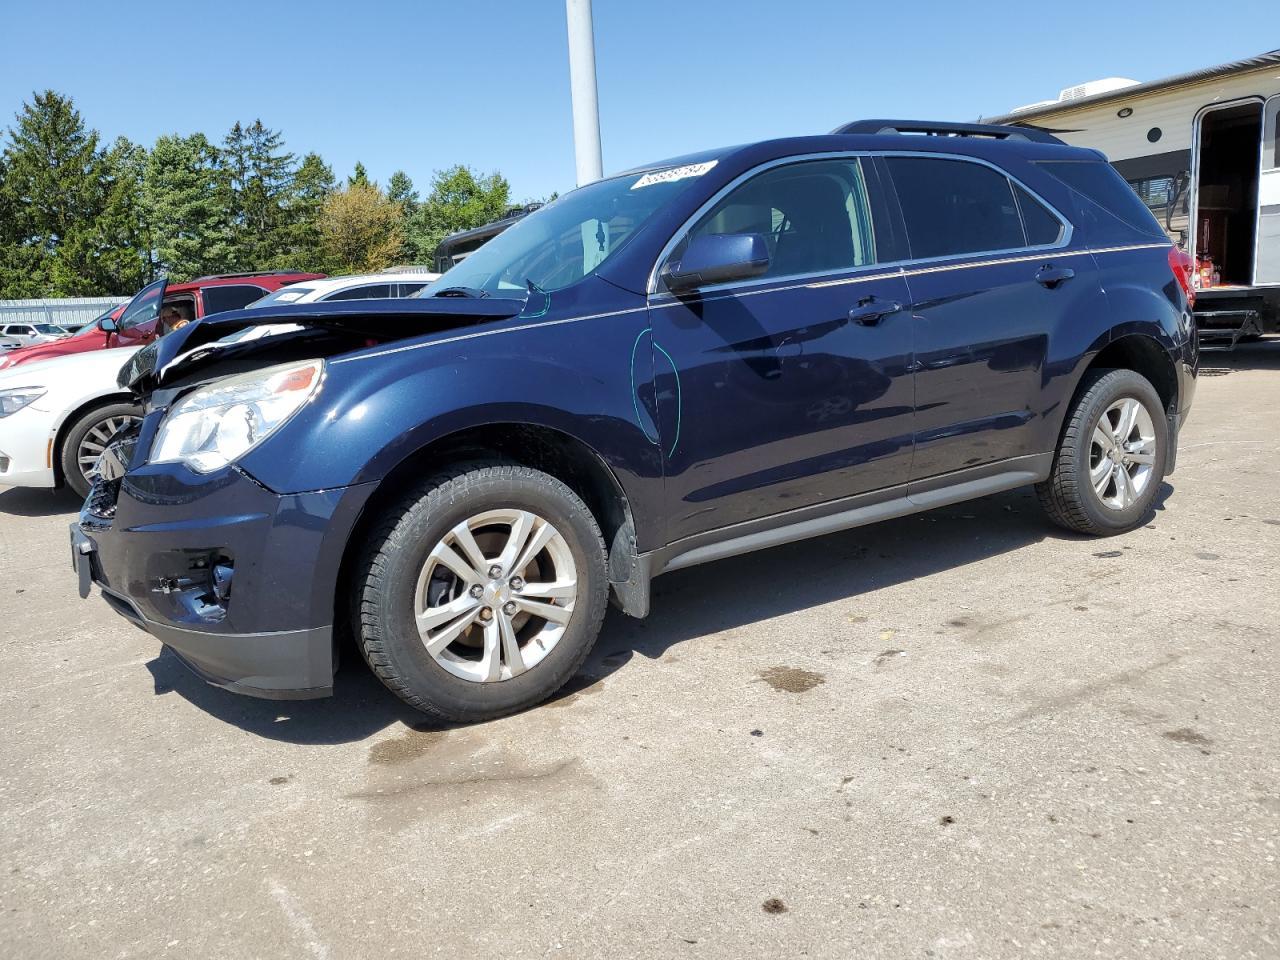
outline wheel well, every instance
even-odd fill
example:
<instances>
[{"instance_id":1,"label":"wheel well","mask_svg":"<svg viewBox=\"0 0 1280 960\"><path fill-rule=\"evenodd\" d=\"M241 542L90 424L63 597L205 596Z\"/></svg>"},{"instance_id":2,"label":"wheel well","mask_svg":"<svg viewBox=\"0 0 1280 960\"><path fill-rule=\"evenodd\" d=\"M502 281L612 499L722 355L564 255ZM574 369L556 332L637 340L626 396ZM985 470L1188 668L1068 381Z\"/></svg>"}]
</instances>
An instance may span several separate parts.
<instances>
[{"instance_id":1,"label":"wheel well","mask_svg":"<svg viewBox=\"0 0 1280 960\"><path fill-rule=\"evenodd\" d=\"M132 401L133 397L127 393L116 393L96 397L85 401L65 416L57 430L50 453L51 465L54 472L54 487L61 487L65 482L61 462L62 446L70 429L88 412L97 407Z\"/></svg>"},{"instance_id":2,"label":"wheel well","mask_svg":"<svg viewBox=\"0 0 1280 960\"><path fill-rule=\"evenodd\" d=\"M489 424L455 433L427 444L404 459L386 475L365 505L346 544L338 576L335 616L335 625L344 629L350 622L350 591L348 587L369 531L387 507L424 478L448 466L473 461L501 459L537 469L556 477L581 497L601 528L609 556L610 580L628 578L636 553L633 516L626 495L611 469L596 452L580 440L550 428L525 424Z\"/></svg>"},{"instance_id":3,"label":"wheel well","mask_svg":"<svg viewBox=\"0 0 1280 960\"><path fill-rule=\"evenodd\" d=\"M1128 335L1111 342L1097 354L1087 369L1128 369L1139 373L1153 384L1167 412L1175 412L1177 403L1177 376L1174 366L1167 353L1157 340L1142 335Z\"/></svg>"}]
</instances>

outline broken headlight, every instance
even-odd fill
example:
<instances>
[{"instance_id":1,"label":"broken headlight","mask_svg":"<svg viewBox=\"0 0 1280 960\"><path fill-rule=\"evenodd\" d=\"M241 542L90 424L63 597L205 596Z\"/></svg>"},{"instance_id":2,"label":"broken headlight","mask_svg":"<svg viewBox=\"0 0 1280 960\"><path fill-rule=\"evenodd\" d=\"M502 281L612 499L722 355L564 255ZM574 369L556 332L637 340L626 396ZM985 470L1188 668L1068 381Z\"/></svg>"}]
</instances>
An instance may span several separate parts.
<instances>
[{"instance_id":1,"label":"broken headlight","mask_svg":"<svg viewBox=\"0 0 1280 960\"><path fill-rule=\"evenodd\" d=\"M198 473L208 473L223 467L247 453L280 427L315 394L323 374L323 360L280 365L221 380L202 387L184 397L170 409L160 427L149 462L183 462Z\"/></svg>"}]
</instances>

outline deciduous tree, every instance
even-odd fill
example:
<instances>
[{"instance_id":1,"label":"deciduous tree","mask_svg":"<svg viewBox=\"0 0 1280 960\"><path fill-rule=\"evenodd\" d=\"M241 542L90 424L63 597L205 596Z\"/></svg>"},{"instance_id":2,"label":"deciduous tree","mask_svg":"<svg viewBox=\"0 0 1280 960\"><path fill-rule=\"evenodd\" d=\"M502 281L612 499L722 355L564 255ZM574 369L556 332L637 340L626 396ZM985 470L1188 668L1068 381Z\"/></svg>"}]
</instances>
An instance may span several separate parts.
<instances>
[{"instance_id":1,"label":"deciduous tree","mask_svg":"<svg viewBox=\"0 0 1280 960\"><path fill-rule=\"evenodd\" d=\"M467 166L458 165L434 174L430 193L410 219L406 231L409 256L416 262L430 262L440 241L451 233L476 227L501 218L509 206L510 188L506 179L496 172L481 176Z\"/></svg>"},{"instance_id":2,"label":"deciduous tree","mask_svg":"<svg viewBox=\"0 0 1280 960\"><path fill-rule=\"evenodd\" d=\"M393 264L399 259L404 242L401 206L387 199L377 188L367 184L353 183L345 189L330 194L326 200L318 223L325 269L331 273L356 273L375 272Z\"/></svg>"}]
</instances>

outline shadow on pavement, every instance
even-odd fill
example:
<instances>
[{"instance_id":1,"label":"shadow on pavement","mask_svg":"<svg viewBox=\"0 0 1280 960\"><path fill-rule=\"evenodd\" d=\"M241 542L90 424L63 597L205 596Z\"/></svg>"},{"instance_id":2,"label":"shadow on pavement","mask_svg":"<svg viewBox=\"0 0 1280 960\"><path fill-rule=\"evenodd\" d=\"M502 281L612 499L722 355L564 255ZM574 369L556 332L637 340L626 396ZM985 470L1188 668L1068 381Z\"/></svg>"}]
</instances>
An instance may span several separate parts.
<instances>
[{"instance_id":1,"label":"shadow on pavement","mask_svg":"<svg viewBox=\"0 0 1280 960\"><path fill-rule=\"evenodd\" d=\"M1219 347L1206 347L1201 350L1200 365L1201 375L1210 377L1236 371L1255 370L1280 370L1280 338L1271 337L1260 341L1238 344L1233 350Z\"/></svg>"},{"instance_id":2,"label":"shadow on pavement","mask_svg":"<svg viewBox=\"0 0 1280 960\"><path fill-rule=\"evenodd\" d=\"M398 722L411 726L421 724L424 718L390 693L363 663L343 663L335 677L334 697L317 700L265 700L229 692L208 684L187 668L172 651L165 647L157 657L146 664L153 677L156 695L177 694L211 715L255 735L281 741L302 744L335 744L361 741Z\"/></svg>"},{"instance_id":3,"label":"shadow on pavement","mask_svg":"<svg viewBox=\"0 0 1280 960\"><path fill-rule=\"evenodd\" d=\"M65 488L60 490L14 487L0 487L0 514L28 517L41 517L67 513L69 522L78 512L82 502L80 498Z\"/></svg>"},{"instance_id":4,"label":"shadow on pavement","mask_svg":"<svg viewBox=\"0 0 1280 960\"><path fill-rule=\"evenodd\" d=\"M646 620L634 620L611 608L596 648L580 672L542 708L590 688L627 663L635 653L655 660L675 645L707 635L836 601L848 601L853 612L860 595L1007 553L1051 537L1087 540L1053 527L1043 514L1031 488L999 495L671 573L654 581L652 612ZM206 712L258 736L301 744L335 744L362 740L396 723L420 729L440 729L387 691L349 646L344 646L333 699L305 701L266 701L235 694L210 686L193 674L168 649L146 665L154 677L156 695L176 693ZM1150 522L1174 488L1166 482L1156 500ZM822 645L826 638L814 636L814 645Z\"/></svg>"}]
</instances>

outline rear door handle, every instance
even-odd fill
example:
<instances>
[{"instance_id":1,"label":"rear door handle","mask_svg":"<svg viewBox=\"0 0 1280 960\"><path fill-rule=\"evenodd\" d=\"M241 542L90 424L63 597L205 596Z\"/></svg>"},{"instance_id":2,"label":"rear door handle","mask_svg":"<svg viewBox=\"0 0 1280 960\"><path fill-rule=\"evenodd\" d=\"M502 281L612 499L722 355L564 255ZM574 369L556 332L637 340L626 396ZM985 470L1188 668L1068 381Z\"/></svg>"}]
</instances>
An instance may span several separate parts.
<instances>
[{"instance_id":1,"label":"rear door handle","mask_svg":"<svg viewBox=\"0 0 1280 960\"><path fill-rule=\"evenodd\" d=\"M848 318L853 323L864 326L877 326L883 318L902 310L902 304L896 301L884 300L871 296L865 298L849 311Z\"/></svg>"},{"instance_id":2,"label":"rear door handle","mask_svg":"<svg viewBox=\"0 0 1280 960\"><path fill-rule=\"evenodd\" d=\"M1063 267L1054 267L1050 265L1044 265L1035 274L1036 281L1046 288L1052 289L1075 276L1074 269Z\"/></svg>"}]
</instances>

